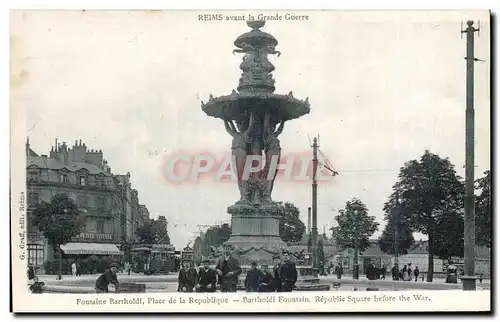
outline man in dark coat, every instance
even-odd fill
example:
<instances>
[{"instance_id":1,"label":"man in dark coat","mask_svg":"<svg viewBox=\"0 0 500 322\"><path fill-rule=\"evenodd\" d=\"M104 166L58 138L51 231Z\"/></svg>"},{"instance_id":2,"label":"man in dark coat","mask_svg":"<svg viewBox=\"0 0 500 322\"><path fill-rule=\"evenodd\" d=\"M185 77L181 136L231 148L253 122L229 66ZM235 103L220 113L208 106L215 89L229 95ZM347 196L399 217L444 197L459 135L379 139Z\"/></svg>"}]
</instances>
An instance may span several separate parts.
<instances>
[{"instance_id":1,"label":"man in dark coat","mask_svg":"<svg viewBox=\"0 0 500 322\"><path fill-rule=\"evenodd\" d=\"M95 288L97 293L108 293L108 287L110 283L116 286L119 284L116 274L118 270L118 266L114 263L110 265L109 269L105 272L97 279Z\"/></svg>"},{"instance_id":2,"label":"man in dark coat","mask_svg":"<svg viewBox=\"0 0 500 322\"><path fill-rule=\"evenodd\" d=\"M258 290L258 284L260 277L264 274L258 269L257 268L257 262L253 261L251 263L251 268L247 273L245 280L245 288L247 292L257 292Z\"/></svg>"},{"instance_id":3,"label":"man in dark coat","mask_svg":"<svg viewBox=\"0 0 500 322\"><path fill-rule=\"evenodd\" d=\"M335 268L335 273L337 277L337 279L341 279L343 274L343 268L341 264L339 263L338 262Z\"/></svg>"},{"instance_id":4,"label":"man in dark coat","mask_svg":"<svg viewBox=\"0 0 500 322\"><path fill-rule=\"evenodd\" d=\"M397 264L394 264L394 265L391 270L393 280L397 280L401 279L399 277L399 269Z\"/></svg>"},{"instance_id":5,"label":"man in dark coat","mask_svg":"<svg viewBox=\"0 0 500 322\"><path fill-rule=\"evenodd\" d=\"M366 275L367 279L371 280L375 280L376 278L376 268L373 263L373 262L370 261L367 265L366 268Z\"/></svg>"},{"instance_id":6,"label":"man in dark coat","mask_svg":"<svg viewBox=\"0 0 500 322\"><path fill-rule=\"evenodd\" d=\"M27 274L28 276L28 280L32 280L34 279L36 274L35 273L35 269L33 265L34 264L29 263L28 265L28 269Z\"/></svg>"},{"instance_id":7,"label":"man in dark coat","mask_svg":"<svg viewBox=\"0 0 500 322\"><path fill-rule=\"evenodd\" d=\"M231 256L231 250L226 250L223 257L218 262L216 266L216 271L219 277L221 292L236 292L238 282L238 278L242 271L238 260Z\"/></svg>"},{"instance_id":8,"label":"man in dark coat","mask_svg":"<svg viewBox=\"0 0 500 322\"><path fill-rule=\"evenodd\" d=\"M275 290L274 286L273 285L274 276L273 275L269 269L268 265L261 265L262 273L258 281L258 292L274 292Z\"/></svg>"},{"instance_id":9,"label":"man in dark coat","mask_svg":"<svg viewBox=\"0 0 500 322\"><path fill-rule=\"evenodd\" d=\"M279 255L275 255L274 257L273 255L273 264L274 262L273 271L273 276L272 287L275 293L276 292L280 292L282 286L280 276L281 263L281 259Z\"/></svg>"},{"instance_id":10,"label":"man in dark coat","mask_svg":"<svg viewBox=\"0 0 500 322\"><path fill-rule=\"evenodd\" d=\"M200 267L196 280L197 280L196 284L196 292L216 292L217 275L216 271L209 266L210 262L208 258L202 258L202 267Z\"/></svg>"},{"instance_id":11,"label":"man in dark coat","mask_svg":"<svg viewBox=\"0 0 500 322\"><path fill-rule=\"evenodd\" d=\"M30 286L30 290L32 293L39 294L43 293L43 286L45 285L44 282L40 282L38 278L39 277L34 276L33 278L33 282Z\"/></svg>"},{"instance_id":12,"label":"man in dark coat","mask_svg":"<svg viewBox=\"0 0 500 322\"><path fill-rule=\"evenodd\" d=\"M298 275L295 263L291 261L291 254L287 251L283 251L283 256L284 262L280 268L279 275L281 282L281 292L291 292L293 289L297 280Z\"/></svg>"},{"instance_id":13,"label":"man in dark coat","mask_svg":"<svg viewBox=\"0 0 500 322\"><path fill-rule=\"evenodd\" d=\"M195 287L196 283L197 274L196 269L192 268L189 261L185 259L182 263L183 267L180 270L178 276L178 292L192 292L194 287Z\"/></svg>"}]
</instances>

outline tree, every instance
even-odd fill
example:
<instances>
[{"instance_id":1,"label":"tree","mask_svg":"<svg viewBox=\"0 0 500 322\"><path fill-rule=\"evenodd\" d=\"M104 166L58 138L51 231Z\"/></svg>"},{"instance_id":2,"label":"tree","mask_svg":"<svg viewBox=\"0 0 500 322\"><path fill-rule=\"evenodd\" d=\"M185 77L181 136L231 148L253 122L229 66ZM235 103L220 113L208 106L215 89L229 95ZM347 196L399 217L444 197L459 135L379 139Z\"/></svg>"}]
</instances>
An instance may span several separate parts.
<instances>
[{"instance_id":1,"label":"tree","mask_svg":"<svg viewBox=\"0 0 500 322\"><path fill-rule=\"evenodd\" d=\"M395 198L390 198L390 200L384 204L384 217L387 223L378 242L380 249L385 253L398 256L406 254L413 244L414 240L413 233L409 226L408 220L401 216L401 206L395 202ZM397 241L396 238L396 230L397 232Z\"/></svg>"},{"instance_id":2,"label":"tree","mask_svg":"<svg viewBox=\"0 0 500 322\"><path fill-rule=\"evenodd\" d=\"M231 235L231 228L229 224L226 223L220 226L213 226L207 229L206 233L204 235L203 239L202 254L206 256L210 255L212 247L217 247L223 245L225 241L229 239Z\"/></svg>"},{"instance_id":3,"label":"tree","mask_svg":"<svg viewBox=\"0 0 500 322\"><path fill-rule=\"evenodd\" d=\"M281 237L284 242L296 242L300 241L305 231L306 227L304 223L299 219L300 211L296 206L289 202L278 202L278 204L281 208L281 218L279 224L279 233Z\"/></svg>"},{"instance_id":4,"label":"tree","mask_svg":"<svg viewBox=\"0 0 500 322\"><path fill-rule=\"evenodd\" d=\"M62 258L62 251L60 246L65 244L80 234L85 224L85 218L81 213L75 203L64 194L55 194L49 203L43 201L37 205L33 213L33 224L37 226L38 230L42 232L48 243L53 249L55 254L59 253L59 267L58 272L59 278L61 278Z\"/></svg>"},{"instance_id":5,"label":"tree","mask_svg":"<svg viewBox=\"0 0 500 322\"><path fill-rule=\"evenodd\" d=\"M170 239L168 234L167 227L168 222L164 216L159 216L157 220L151 219L145 222L143 226L139 227L136 231L136 235L138 238L140 243L147 244L170 244Z\"/></svg>"},{"instance_id":6,"label":"tree","mask_svg":"<svg viewBox=\"0 0 500 322\"><path fill-rule=\"evenodd\" d=\"M349 248L354 249L354 258L353 262L354 268L353 278L359 278L358 263L358 259L359 253L365 251L369 246L369 238L377 231L379 224L375 220L375 216L369 216L367 208L361 200L355 198L350 201L347 201L345 208L339 211L339 215L335 216L338 226L332 229L333 233L332 236L339 247L344 249Z\"/></svg>"},{"instance_id":7,"label":"tree","mask_svg":"<svg viewBox=\"0 0 500 322\"><path fill-rule=\"evenodd\" d=\"M434 264L433 256L463 256L463 227L463 203L464 186L460 178L456 173L450 161L426 150L419 160L411 160L402 167L398 176L398 180L393 187L392 202L395 202L396 198L401 197L401 217L408 225L410 229L428 236L428 266L427 281L432 283Z\"/></svg>"},{"instance_id":8,"label":"tree","mask_svg":"<svg viewBox=\"0 0 500 322\"><path fill-rule=\"evenodd\" d=\"M484 172L484 176L476 181L476 187L479 193L475 200L476 208L475 218L476 232L476 243L478 246L491 247L491 235L493 227L491 221L491 172L488 170Z\"/></svg>"}]
</instances>

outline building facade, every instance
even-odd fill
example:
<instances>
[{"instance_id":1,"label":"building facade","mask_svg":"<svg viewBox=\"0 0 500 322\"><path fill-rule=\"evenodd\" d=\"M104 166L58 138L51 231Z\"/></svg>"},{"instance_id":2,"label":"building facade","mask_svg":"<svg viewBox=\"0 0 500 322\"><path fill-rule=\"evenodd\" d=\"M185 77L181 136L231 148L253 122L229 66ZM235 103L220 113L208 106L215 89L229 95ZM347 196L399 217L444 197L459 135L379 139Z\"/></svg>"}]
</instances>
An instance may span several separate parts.
<instances>
[{"instance_id":1,"label":"building facade","mask_svg":"<svg viewBox=\"0 0 500 322\"><path fill-rule=\"evenodd\" d=\"M61 145L56 142L51 149L49 155L39 155L32 150L28 140L26 144L27 166L27 198L28 202L27 219L28 247L28 262L38 267L39 273L43 273L43 262L54 258L53 251L44 238L42 233L32 224L33 211L41 201L50 202L52 197L58 194L64 194L73 200L86 219L83 231L70 242L61 246L65 256L78 255L120 255L119 245L123 240L135 241L135 230L142 224L149 213L144 205L139 205L138 194L136 190L131 188L129 172L125 175L114 175L103 156L102 151L88 150L86 144L78 141L70 148L64 141Z\"/></svg>"}]
</instances>

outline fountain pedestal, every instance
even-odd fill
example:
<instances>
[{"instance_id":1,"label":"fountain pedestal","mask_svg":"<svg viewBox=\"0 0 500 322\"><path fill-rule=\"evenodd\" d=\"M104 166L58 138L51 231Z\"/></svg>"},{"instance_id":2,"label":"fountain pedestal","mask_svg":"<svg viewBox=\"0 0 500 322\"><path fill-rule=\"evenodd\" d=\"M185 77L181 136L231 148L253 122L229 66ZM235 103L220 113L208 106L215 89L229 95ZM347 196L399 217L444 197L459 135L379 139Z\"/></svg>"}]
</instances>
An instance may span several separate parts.
<instances>
[{"instance_id":1,"label":"fountain pedestal","mask_svg":"<svg viewBox=\"0 0 500 322\"><path fill-rule=\"evenodd\" d=\"M276 205L258 207L250 205L245 205L237 204L228 208L228 212L232 215L231 222L232 234L225 244L230 246L234 249L233 256L239 259L242 265L250 265L251 260L258 263L271 265L273 256L278 254L287 247L286 243L280 237L279 232L280 208Z\"/></svg>"}]
</instances>

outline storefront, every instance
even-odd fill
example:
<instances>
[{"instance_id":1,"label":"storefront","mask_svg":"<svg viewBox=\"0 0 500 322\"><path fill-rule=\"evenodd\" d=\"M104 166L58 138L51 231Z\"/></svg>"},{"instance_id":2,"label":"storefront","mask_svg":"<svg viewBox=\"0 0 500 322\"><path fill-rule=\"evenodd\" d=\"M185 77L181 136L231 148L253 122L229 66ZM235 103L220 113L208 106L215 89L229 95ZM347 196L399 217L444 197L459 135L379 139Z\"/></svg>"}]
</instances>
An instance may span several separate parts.
<instances>
[{"instance_id":1,"label":"storefront","mask_svg":"<svg viewBox=\"0 0 500 322\"><path fill-rule=\"evenodd\" d=\"M119 256L123 255L123 252L119 250L116 244L98 243L87 243L71 242L64 245L61 245L61 249L65 255L98 255L115 256Z\"/></svg>"}]
</instances>

